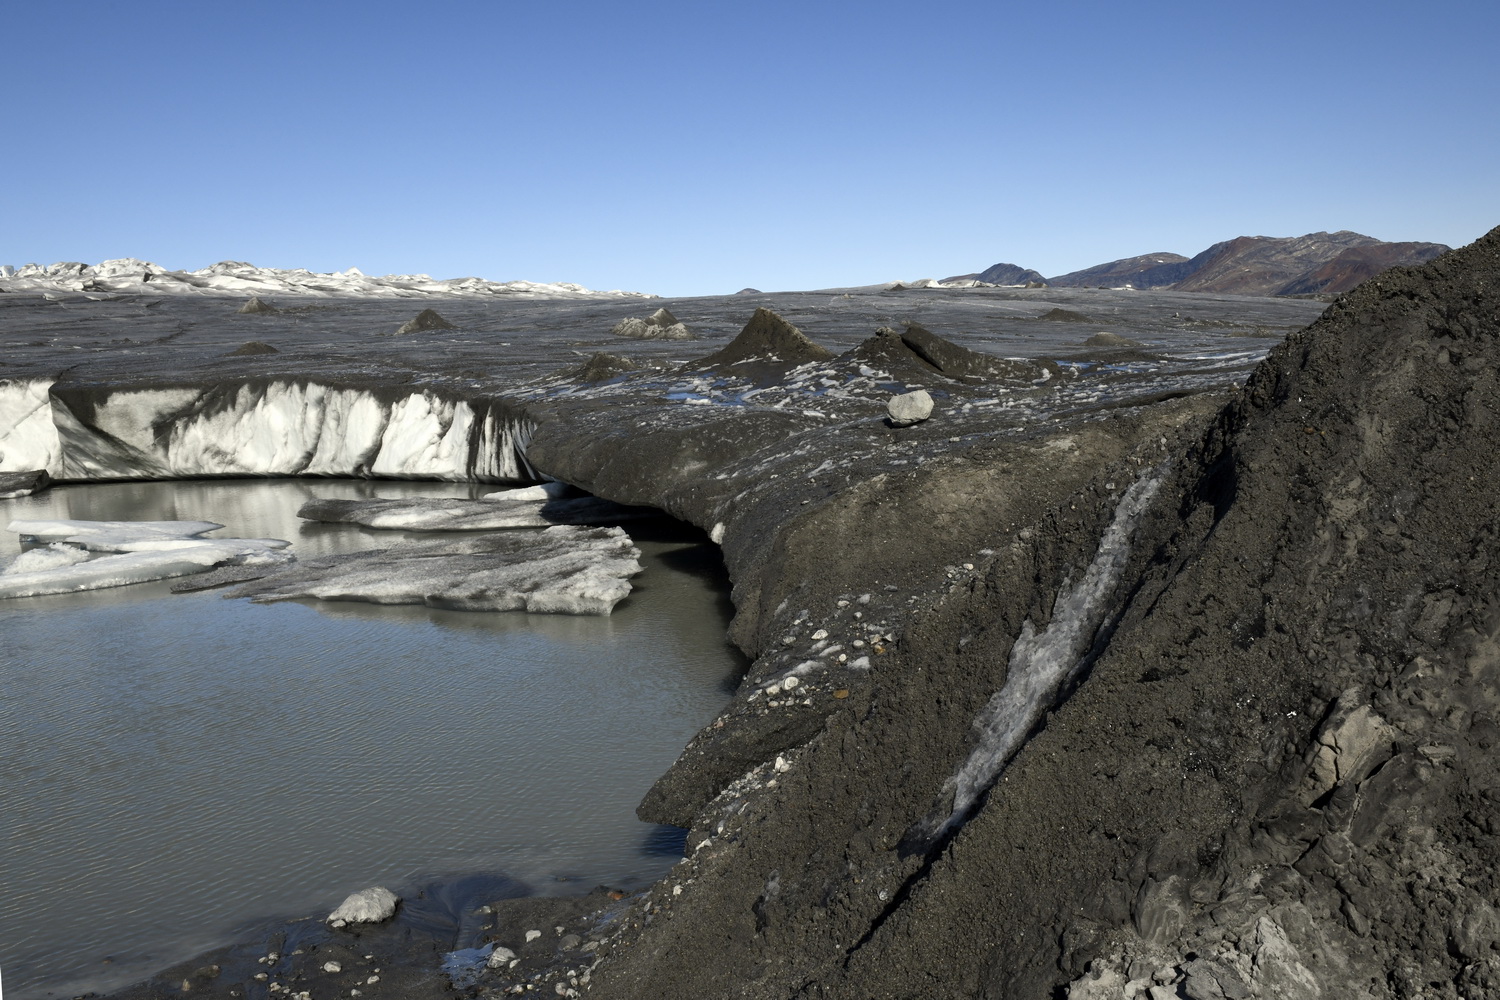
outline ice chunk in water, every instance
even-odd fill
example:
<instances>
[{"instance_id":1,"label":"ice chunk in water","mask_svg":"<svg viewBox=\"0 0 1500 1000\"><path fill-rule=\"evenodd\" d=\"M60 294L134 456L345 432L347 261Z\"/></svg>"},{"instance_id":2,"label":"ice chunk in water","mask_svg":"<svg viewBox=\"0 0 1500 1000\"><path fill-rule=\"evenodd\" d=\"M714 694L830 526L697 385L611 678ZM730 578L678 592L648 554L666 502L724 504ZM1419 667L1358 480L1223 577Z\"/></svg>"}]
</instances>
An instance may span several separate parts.
<instances>
[{"instance_id":1,"label":"ice chunk in water","mask_svg":"<svg viewBox=\"0 0 1500 1000\"><path fill-rule=\"evenodd\" d=\"M80 562L0 575L0 598L27 597L113 587L171 578L200 572L226 563L245 562L288 561L290 556L270 550L252 540L201 540L197 545L157 551L127 552L100 556Z\"/></svg>"},{"instance_id":2,"label":"ice chunk in water","mask_svg":"<svg viewBox=\"0 0 1500 1000\"><path fill-rule=\"evenodd\" d=\"M631 590L629 579L641 571L639 552L622 529L555 526L539 532L497 532L454 541L422 541L385 549L322 557L304 562L233 589L226 596L266 602L306 597L388 604L418 604L453 610L521 610L536 612L607 615Z\"/></svg>"},{"instance_id":3,"label":"ice chunk in water","mask_svg":"<svg viewBox=\"0 0 1500 1000\"><path fill-rule=\"evenodd\" d=\"M548 481L533 486L508 489L481 495L481 499L493 501L544 501L566 497L574 489L568 483L557 481Z\"/></svg>"},{"instance_id":4,"label":"ice chunk in water","mask_svg":"<svg viewBox=\"0 0 1500 1000\"><path fill-rule=\"evenodd\" d=\"M284 564L293 558L282 550L290 544L280 539L207 539L196 536L223 526L210 522L138 522L51 520L15 520L8 527L26 538L50 541L47 546L25 552L0 572L0 598L36 596L106 588L189 575L227 564Z\"/></svg>"},{"instance_id":5,"label":"ice chunk in water","mask_svg":"<svg viewBox=\"0 0 1500 1000\"><path fill-rule=\"evenodd\" d=\"M18 519L10 522L7 530L19 533L23 541L40 541L49 542L66 540L89 548L88 539L109 538L115 546L124 541L171 538L179 539L196 537L221 528L221 524L203 521L92 521L59 519L53 520L30 520Z\"/></svg>"}]
</instances>

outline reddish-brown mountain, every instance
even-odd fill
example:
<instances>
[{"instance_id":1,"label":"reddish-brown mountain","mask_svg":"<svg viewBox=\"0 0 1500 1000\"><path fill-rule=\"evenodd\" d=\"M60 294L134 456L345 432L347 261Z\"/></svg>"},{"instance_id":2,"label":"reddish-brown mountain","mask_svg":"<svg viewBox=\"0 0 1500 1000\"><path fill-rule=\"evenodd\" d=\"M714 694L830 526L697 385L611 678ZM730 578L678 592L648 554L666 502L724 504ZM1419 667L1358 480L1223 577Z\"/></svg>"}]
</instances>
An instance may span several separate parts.
<instances>
[{"instance_id":1,"label":"reddish-brown mountain","mask_svg":"<svg viewBox=\"0 0 1500 1000\"><path fill-rule=\"evenodd\" d=\"M1443 244L1416 242L1388 243L1350 231L1312 233L1297 237L1239 237L1216 244L1190 259L1174 253L1159 252L1114 261L1047 279L1049 285L1064 287L1097 286L1258 295L1335 294L1347 291L1375 274L1394 266L1417 266L1451 249Z\"/></svg>"}]
</instances>

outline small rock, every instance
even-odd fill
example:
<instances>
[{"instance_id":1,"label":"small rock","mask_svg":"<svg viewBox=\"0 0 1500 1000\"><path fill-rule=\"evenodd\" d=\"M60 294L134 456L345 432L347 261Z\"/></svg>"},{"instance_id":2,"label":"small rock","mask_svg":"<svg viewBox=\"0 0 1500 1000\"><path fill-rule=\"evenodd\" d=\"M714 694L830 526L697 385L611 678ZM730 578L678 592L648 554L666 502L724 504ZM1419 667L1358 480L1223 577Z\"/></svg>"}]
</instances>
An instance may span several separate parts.
<instances>
[{"instance_id":1,"label":"small rock","mask_svg":"<svg viewBox=\"0 0 1500 1000\"><path fill-rule=\"evenodd\" d=\"M516 953L507 947L496 946L488 958L487 962L488 968L499 968L503 966L507 966L513 961L517 959Z\"/></svg>"},{"instance_id":2,"label":"small rock","mask_svg":"<svg viewBox=\"0 0 1500 1000\"><path fill-rule=\"evenodd\" d=\"M527 931L525 935L525 941L529 943L542 936L542 932L539 930L533 929Z\"/></svg>"},{"instance_id":3,"label":"small rock","mask_svg":"<svg viewBox=\"0 0 1500 1000\"><path fill-rule=\"evenodd\" d=\"M341 963L334 961L328 961L323 964L322 968L324 972L331 973L337 973L342 971Z\"/></svg>"},{"instance_id":4,"label":"small rock","mask_svg":"<svg viewBox=\"0 0 1500 1000\"><path fill-rule=\"evenodd\" d=\"M400 898L386 888L376 886L349 895L327 919L332 926L339 928L351 923L376 923L392 918Z\"/></svg>"},{"instance_id":5,"label":"small rock","mask_svg":"<svg viewBox=\"0 0 1500 1000\"><path fill-rule=\"evenodd\" d=\"M795 676L788 676L782 680L782 689L789 690L795 688L800 685L800 679Z\"/></svg>"},{"instance_id":6,"label":"small rock","mask_svg":"<svg viewBox=\"0 0 1500 1000\"><path fill-rule=\"evenodd\" d=\"M893 396L888 403L887 410L891 425L895 427L906 427L925 421L930 417L933 411L933 399L926 390L918 389L910 392Z\"/></svg>"}]
</instances>

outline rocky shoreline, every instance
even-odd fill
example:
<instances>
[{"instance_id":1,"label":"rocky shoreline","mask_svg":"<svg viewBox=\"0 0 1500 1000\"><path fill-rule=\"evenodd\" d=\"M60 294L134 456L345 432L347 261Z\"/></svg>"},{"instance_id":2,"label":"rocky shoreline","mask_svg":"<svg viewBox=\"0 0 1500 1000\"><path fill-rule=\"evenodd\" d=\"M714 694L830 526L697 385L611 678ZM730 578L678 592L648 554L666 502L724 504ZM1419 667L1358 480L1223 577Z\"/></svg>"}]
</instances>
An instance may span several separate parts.
<instances>
[{"instance_id":1,"label":"rocky shoreline","mask_svg":"<svg viewBox=\"0 0 1500 1000\"><path fill-rule=\"evenodd\" d=\"M1388 272L1335 302L1317 322L1272 350L1241 391L1204 361L1097 344L1084 363L975 353L916 324L883 330L835 354L767 311L721 351L685 365L591 362L507 398L531 423L524 458L536 470L618 503L660 508L707 531L721 545L734 587L733 641L754 660L733 700L646 796L640 817L689 829L685 859L640 897L488 901L483 932L524 962L461 979L466 995L572 991L614 999L698 997L1469 997L1500 990L1495 712L1500 706L1493 509L1500 480L1489 448L1497 407L1499 232L1420 268ZM431 966L442 934L416 947L398 919L362 944L321 929L271 988L226 958L175 970L118 996L426 995L456 988ZM412 946L411 976L355 985L316 971L327 960L354 968ZM899 428L886 418L889 396L919 386L936 398L931 419Z\"/></svg>"}]
</instances>

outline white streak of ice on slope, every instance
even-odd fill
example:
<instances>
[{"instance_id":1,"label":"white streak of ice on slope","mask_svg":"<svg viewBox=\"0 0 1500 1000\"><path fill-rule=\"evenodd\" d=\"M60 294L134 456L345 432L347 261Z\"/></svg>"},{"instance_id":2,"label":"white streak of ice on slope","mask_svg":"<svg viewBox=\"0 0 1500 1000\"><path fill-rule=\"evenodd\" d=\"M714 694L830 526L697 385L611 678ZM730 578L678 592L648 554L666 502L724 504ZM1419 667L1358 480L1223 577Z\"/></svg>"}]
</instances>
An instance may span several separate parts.
<instances>
[{"instance_id":1,"label":"white streak of ice on slope","mask_svg":"<svg viewBox=\"0 0 1500 1000\"><path fill-rule=\"evenodd\" d=\"M1165 474L1164 466L1145 473L1125 493L1090 565L1079 582L1066 581L1055 600L1050 623L1039 633L1028 618L1010 653L1006 682L974 720L979 742L950 782L954 792L952 811L939 829L939 834L963 819L976 801L992 784L1064 686L1074 676L1107 611L1107 601L1131 553L1131 535L1142 512L1156 496Z\"/></svg>"}]
</instances>

